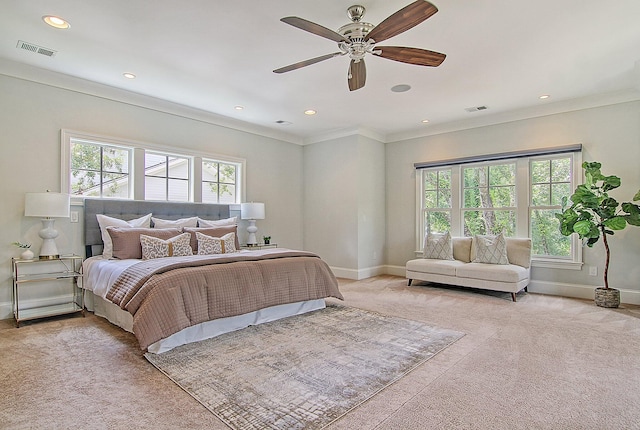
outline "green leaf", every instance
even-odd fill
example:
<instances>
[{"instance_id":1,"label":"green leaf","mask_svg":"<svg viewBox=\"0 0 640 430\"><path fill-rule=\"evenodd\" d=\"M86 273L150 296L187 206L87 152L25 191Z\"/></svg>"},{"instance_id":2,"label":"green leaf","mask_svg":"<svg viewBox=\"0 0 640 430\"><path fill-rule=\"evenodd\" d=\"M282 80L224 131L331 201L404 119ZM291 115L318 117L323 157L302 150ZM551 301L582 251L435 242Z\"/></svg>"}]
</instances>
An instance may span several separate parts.
<instances>
[{"instance_id":1,"label":"green leaf","mask_svg":"<svg viewBox=\"0 0 640 430\"><path fill-rule=\"evenodd\" d=\"M635 201L639 201L640 199L640 189L634 196L632 200Z\"/></svg>"},{"instance_id":2,"label":"green leaf","mask_svg":"<svg viewBox=\"0 0 640 430\"><path fill-rule=\"evenodd\" d=\"M622 230L626 227L627 223L625 219L621 216L618 216L611 218L604 221L604 225L612 230Z\"/></svg>"},{"instance_id":3,"label":"green leaf","mask_svg":"<svg viewBox=\"0 0 640 430\"><path fill-rule=\"evenodd\" d=\"M586 220L576 221L572 229L582 237L588 237L593 225L594 224L590 221Z\"/></svg>"},{"instance_id":4,"label":"green leaf","mask_svg":"<svg viewBox=\"0 0 640 430\"><path fill-rule=\"evenodd\" d=\"M594 244L598 242L599 238L599 237L595 238L592 238L588 239L587 244L588 247L593 247Z\"/></svg>"},{"instance_id":5,"label":"green leaf","mask_svg":"<svg viewBox=\"0 0 640 430\"><path fill-rule=\"evenodd\" d=\"M624 215L623 217L629 225L640 226L640 213L633 213L628 215Z\"/></svg>"},{"instance_id":6,"label":"green leaf","mask_svg":"<svg viewBox=\"0 0 640 430\"><path fill-rule=\"evenodd\" d=\"M605 192L619 187L621 185L621 181L619 177L615 176L608 176L603 178L603 185L602 187Z\"/></svg>"}]
</instances>

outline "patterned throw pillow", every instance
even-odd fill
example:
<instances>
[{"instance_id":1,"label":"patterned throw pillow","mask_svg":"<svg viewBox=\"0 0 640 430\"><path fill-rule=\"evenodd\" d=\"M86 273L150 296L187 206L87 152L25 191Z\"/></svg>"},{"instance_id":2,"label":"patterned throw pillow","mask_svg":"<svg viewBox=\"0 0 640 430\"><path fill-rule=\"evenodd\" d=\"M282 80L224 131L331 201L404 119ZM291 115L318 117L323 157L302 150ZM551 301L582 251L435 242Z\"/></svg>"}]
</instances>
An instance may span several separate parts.
<instances>
[{"instance_id":1,"label":"patterned throw pillow","mask_svg":"<svg viewBox=\"0 0 640 430\"><path fill-rule=\"evenodd\" d=\"M166 240L146 235L140 235L140 239L142 250L142 259L144 260L175 256L185 256L194 255L190 243L191 233L184 233Z\"/></svg>"},{"instance_id":2,"label":"patterned throw pillow","mask_svg":"<svg viewBox=\"0 0 640 430\"><path fill-rule=\"evenodd\" d=\"M473 262L481 263L506 265L509 264L507 256L506 241L505 236L501 233L496 236L488 236L478 235L474 236L476 256Z\"/></svg>"},{"instance_id":3,"label":"patterned throw pillow","mask_svg":"<svg viewBox=\"0 0 640 430\"><path fill-rule=\"evenodd\" d=\"M224 254L236 252L235 239L235 233L228 233L221 237L212 237L196 231L196 235L198 243L198 255Z\"/></svg>"},{"instance_id":4,"label":"patterned throw pillow","mask_svg":"<svg viewBox=\"0 0 640 430\"><path fill-rule=\"evenodd\" d=\"M449 232L442 234L438 234L428 233L425 238L423 256L425 258L430 259L453 260L453 255L452 240Z\"/></svg>"}]
</instances>

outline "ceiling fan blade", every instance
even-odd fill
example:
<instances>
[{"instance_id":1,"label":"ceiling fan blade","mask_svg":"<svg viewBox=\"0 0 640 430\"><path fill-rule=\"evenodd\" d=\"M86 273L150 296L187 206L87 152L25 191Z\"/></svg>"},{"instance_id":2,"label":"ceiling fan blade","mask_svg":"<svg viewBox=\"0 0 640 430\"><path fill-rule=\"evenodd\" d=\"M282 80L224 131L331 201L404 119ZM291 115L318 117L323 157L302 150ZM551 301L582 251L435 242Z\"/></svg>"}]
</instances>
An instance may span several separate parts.
<instances>
[{"instance_id":1,"label":"ceiling fan blade","mask_svg":"<svg viewBox=\"0 0 640 430\"><path fill-rule=\"evenodd\" d=\"M281 19L281 21L293 26L314 34L318 35L337 42L346 41L345 37L336 32L332 30L315 23L301 18L291 16L293 17L285 17Z\"/></svg>"},{"instance_id":2,"label":"ceiling fan blade","mask_svg":"<svg viewBox=\"0 0 640 430\"><path fill-rule=\"evenodd\" d=\"M349 73L348 78L348 82L349 90L354 91L364 87L366 79L366 70L365 63L363 59L357 62L352 59L350 63Z\"/></svg>"},{"instance_id":3,"label":"ceiling fan blade","mask_svg":"<svg viewBox=\"0 0 640 430\"><path fill-rule=\"evenodd\" d=\"M272 71L275 73L284 73L310 65L332 58L337 56L344 55L342 52L338 52L329 54L295 63Z\"/></svg>"},{"instance_id":4,"label":"ceiling fan blade","mask_svg":"<svg viewBox=\"0 0 640 430\"><path fill-rule=\"evenodd\" d=\"M446 57L446 54L436 52L418 48L387 46L376 46L373 52L381 57L392 60L416 65L436 67L442 63Z\"/></svg>"},{"instance_id":5,"label":"ceiling fan blade","mask_svg":"<svg viewBox=\"0 0 640 430\"><path fill-rule=\"evenodd\" d=\"M427 19L438 11L437 7L425 0L417 0L393 14L372 29L366 37L366 40L372 39L377 43L397 35L419 24Z\"/></svg>"}]
</instances>

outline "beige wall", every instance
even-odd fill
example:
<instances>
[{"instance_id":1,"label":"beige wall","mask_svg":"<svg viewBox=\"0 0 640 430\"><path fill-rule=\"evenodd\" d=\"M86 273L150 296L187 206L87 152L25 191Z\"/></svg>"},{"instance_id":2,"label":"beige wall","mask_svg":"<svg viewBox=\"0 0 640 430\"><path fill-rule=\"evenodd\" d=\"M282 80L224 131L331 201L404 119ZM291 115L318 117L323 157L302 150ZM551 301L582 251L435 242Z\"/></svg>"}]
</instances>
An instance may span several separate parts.
<instances>
[{"instance_id":1,"label":"beige wall","mask_svg":"<svg viewBox=\"0 0 640 430\"><path fill-rule=\"evenodd\" d=\"M501 152L583 143L583 160L602 162L604 174L614 174L621 177L623 186L611 193L619 201L629 200L640 187L640 102L630 102L542 117L386 144L387 236L387 265L404 268L406 261L415 257L415 219L416 215L414 163ZM632 227L615 234L610 243L613 256L609 274L610 286L631 291L626 296L627 300L639 301L640 287L640 228ZM602 257L603 249L600 242L593 249L585 248L583 270L579 271L533 268L532 277L542 289L547 287L549 283L562 284L579 295L578 287L602 284L601 275L604 265ZM598 266L598 277L588 276L587 267L592 265ZM587 287L584 293L592 296L592 287Z\"/></svg>"},{"instance_id":2,"label":"beige wall","mask_svg":"<svg viewBox=\"0 0 640 430\"><path fill-rule=\"evenodd\" d=\"M41 240L37 235L42 223L37 219L23 217L24 193L47 190L60 191L60 130L64 128L167 146L176 150L185 149L246 159L246 200L265 202L267 219L258 221L259 235L268 234L281 246L299 249L303 247L302 221L302 147L297 145L174 115L63 89L0 75L0 197L2 204L0 217L0 318L10 317L11 287L10 258L19 255L19 250L9 244L15 241L26 241L34 244L36 256ZM57 243L60 253L83 253L81 224L71 224L67 219L56 220L56 226L60 233ZM241 239L247 232L242 228Z\"/></svg>"}]
</instances>

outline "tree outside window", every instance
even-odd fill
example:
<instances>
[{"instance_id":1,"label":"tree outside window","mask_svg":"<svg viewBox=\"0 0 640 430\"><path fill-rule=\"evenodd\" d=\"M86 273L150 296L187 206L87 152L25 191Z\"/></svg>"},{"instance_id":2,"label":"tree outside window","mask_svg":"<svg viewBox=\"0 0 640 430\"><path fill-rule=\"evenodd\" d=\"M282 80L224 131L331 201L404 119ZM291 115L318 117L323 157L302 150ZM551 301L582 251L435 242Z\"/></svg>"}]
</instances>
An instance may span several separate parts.
<instances>
[{"instance_id":1,"label":"tree outside window","mask_svg":"<svg viewBox=\"0 0 640 430\"><path fill-rule=\"evenodd\" d=\"M74 195L92 197L111 197L128 198L130 193L129 180L129 162L131 151L128 149L77 140L72 140L70 146L71 159L70 164L70 192Z\"/></svg>"},{"instance_id":2,"label":"tree outside window","mask_svg":"<svg viewBox=\"0 0 640 430\"><path fill-rule=\"evenodd\" d=\"M562 197L569 197L571 193L572 175L572 161L571 157L558 158L542 160L532 160L530 164L531 185L530 194L531 198L530 207L530 230L534 255L549 257L560 257L569 258L571 254L571 238L563 236L560 232L555 214L561 212Z\"/></svg>"},{"instance_id":3,"label":"tree outside window","mask_svg":"<svg viewBox=\"0 0 640 430\"><path fill-rule=\"evenodd\" d=\"M516 173L515 162L506 164L490 165L463 168L463 206L464 236L472 236L478 234L498 234L502 232L507 236L514 236L516 227Z\"/></svg>"},{"instance_id":4,"label":"tree outside window","mask_svg":"<svg viewBox=\"0 0 640 430\"><path fill-rule=\"evenodd\" d=\"M237 165L213 160L203 160L202 165L202 201L208 203L214 203L231 204L236 202L237 185L238 181L237 178L238 170Z\"/></svg>"}]
</instances>

